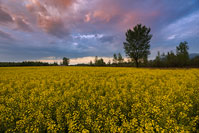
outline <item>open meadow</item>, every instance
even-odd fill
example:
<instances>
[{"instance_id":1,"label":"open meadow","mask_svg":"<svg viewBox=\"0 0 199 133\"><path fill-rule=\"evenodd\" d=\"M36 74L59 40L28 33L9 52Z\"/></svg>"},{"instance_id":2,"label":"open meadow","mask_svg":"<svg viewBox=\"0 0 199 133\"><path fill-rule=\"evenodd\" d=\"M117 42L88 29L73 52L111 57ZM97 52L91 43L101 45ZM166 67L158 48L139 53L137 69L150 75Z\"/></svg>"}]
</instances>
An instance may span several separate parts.
<instances>
[{"instance_id":1,"label":"open meadow","mask_svg":"<svg viewBox=\"0 0 199 133\"><path fill-rule=\"evenodd\" d=\"M47 131L70 132L137 132L145 131L152 132L178 132L182 131L199 132L199 69L165 69L123 68L89 67L9 67L5 68L0 68L0 132L43 132Z\"/></svg>"}]
</instances>

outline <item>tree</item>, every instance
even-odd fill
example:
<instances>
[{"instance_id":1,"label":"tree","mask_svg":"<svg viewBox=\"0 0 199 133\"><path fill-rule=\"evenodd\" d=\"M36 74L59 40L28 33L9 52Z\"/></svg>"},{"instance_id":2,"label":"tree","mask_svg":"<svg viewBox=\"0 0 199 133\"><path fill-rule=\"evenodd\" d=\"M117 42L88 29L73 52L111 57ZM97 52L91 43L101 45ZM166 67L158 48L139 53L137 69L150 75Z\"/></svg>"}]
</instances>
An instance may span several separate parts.
<instances>
[{"instance_id":1,"label":"tree","mask_svg":"<svg viewBox=\"0 0 199 133\"><path fill-rule=\"evenodd\" d=\"M124 60L121 54L119 52L118 56L118 60L117 58L119 64L123 63L124 61Z\"/></svg>"},{"instance_id":2,"label":"tree","mask_svg":"<svg viewBox=\"0 0 199 133\"><path fill-rule=\"evenodd\" d=\"M104 58L102 58L98 60L98 65L101 66L105 66L106 64L103 59Z\"/></svg>"},{"instance_id":3,"label":"tree","mask_svg":"<svg viewBox=\"0 0 199 133\"><path fill-rule=\"evenodd\" d=\"M63 60L63 65L68 66L69 64L69 60L70 62L69 58L64 57Z\"/></svg>"},{"instance_id":4,"label":"tree","mask_svg":"<svg viewBox=\"0 0 199 133\"><path fill-rule=\"evenodd\" d=\"M111 66L111 60L109 60L107 64L109 66Z\"/></svg>"},{"instance_id":5,"label":"tree","mask_svg":"<svg viewBox=\"0 0 199 133\"><path fill-rule=\"evenodd\" d=\"M124 42L124 49L127 56L131 58L131 59L135 61L136 67L139 67L139 64L140 60L147 59L149 54L150 54L150 41L152 37L152 35L150 33L151 29L146 27L147 26L142 26L140 23L133 28L133 30L129 29L126 33L126 42Z\"/></svg>"},{"instance_id":6,"label":"tree","mask_svg":"<svg viewBox=\"0 0 199 133\"><path fill-rule=\"evenodd\" d=\"M114 52L113 59L113 64L117 64L117 62L118 58L116 54Z\"/></svg>"},{"instance_id":7,"label":"tree","mask_svg":"<svg viewBox=\"0 0 199 133\"><path fill-rule=\"evenodd\" d=\"M51 65L54 66L58 66L58 64L59 63L55 62Z\"/></svg>"},{"instance_id":8,"label":"tree","mask_svg":"<svg viewBox=\"0 0 199 133\"><path fill-rule=\"evenodd\" d=\"M105 66L106 64L102 58L98 59L98 57L96 55L95 62L95 66Z\"/></svg>"},{"instance_id":9,"label":"tree","mask_svg":"<svg viewBox=\"0 0 199 133\"><path fill-rule=\"evenodd\" d=\"M161 56L159 50L157 54L157 55L154 61L155 65L155 67L161 67Z\"/></svg>"},{"instance_id":10,"label":"tree","mask_svg":"<svg viewBox=\"0 0 199 133\"><path fill-rule=\"evenodd\" d=\"M197 56L193 58L190 60L190 65L193 67L199 67L199 56Z\"/></svg>"},{"instance_id":11,"label":"tree","mask_svg":"<svg viewBox=\"0 0 199 133\"><path fill-rule=\"evenodd\" d=\"M93 66L93 62L91 60L89 64L91 66Z\"/></svg>"},{"instance_id":12,"label":"tree","mask_svg":"<svg viewBox=\"0 0 199 133\"><path fill-rule=\"evenodd\" d=\"M96 65L98 60L98 56L95 56L94 64Z\"/></svg>"},{"instance_id":13,"label":"tree","mask_svg":"<svg viewBox=\"0 0 199 133\"><path fill-rule=\"evenodd\" d=\"M176 55L175 55L173 51L171 51L167 53L166 58L166 66L169 67L177 67Z\"/></svg>"},{"instance_id":14,"label":"tree","mask_svg":"<svg viewBox=\"0 0 199 133\"><path fill-rule=\"evenodd\" d=\"M183 43L182 41L179 45L179 46L176 47L176 53L178 61L178 65L182 67L185 66L187 66L189 61L189 55L188 50L189 48L187 44L188 44L185 40Z\"/></svg>"},{"instance_id":15,"label":"tree","mask_svg":"<svg viewBox=\"0 0 199 133\"><path fill-rule=\"evenodd\" d=\"M179 54L188 55L188 50L189 48L187 44L188 44L185 40L184 42L180 42L179 46L176 47L176 51L177 55Z\"/></svg>"}]
</instances>

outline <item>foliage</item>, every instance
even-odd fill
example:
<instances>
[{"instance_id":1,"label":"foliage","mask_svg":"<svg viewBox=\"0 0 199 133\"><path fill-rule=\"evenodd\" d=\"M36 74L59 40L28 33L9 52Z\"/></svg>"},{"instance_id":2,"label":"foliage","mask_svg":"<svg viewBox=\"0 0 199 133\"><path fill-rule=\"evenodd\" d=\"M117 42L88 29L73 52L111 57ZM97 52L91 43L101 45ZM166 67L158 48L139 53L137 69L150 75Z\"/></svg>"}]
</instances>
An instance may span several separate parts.
<instances>
[{"instance_id":1,"label":"foliage","mask_svg":"<svg viewBox=\"0 0 199 133\"><path fill-rule=\"evenodd\" d=\"M118 63L120 64L124 62L124 60L121 54L119 52L118 55Z\"/></svg>"},{"instance_id":2,"label":"foliage","mask_svg":"<svg viewBox=\"0 0 199 133\"><path fill-rule=\"evenodd\" d=\"M189 65L192 67L199 67L199 56L197 56L195 57L191 59L190 58Z\"/></svg>"},{"instance_id":3,"label":"foliage","mask_svg":"<svg viewBox=\"0 0 199 133\"><path fill-rule=\"evenodd\" d=\"M146 27L147 26L142 26L140 23L133 28L133 30L129 29L126 33L126 42L124 42L124 49L127 56L131 58L135 61L137 68L139 65L140 60L147 59L147 58L150 53L150 41L152 37L152 35L150 33L151 29Z\"/></svg>"},{"instance_id":4,"label":"foliage","mask_svg":"<svg viewBox=\"0 0 199 133\"><path fill-rule=\"evenodd\" d=\"M122 53L118 53L118 55L114 53L113 57L113 61L112 66L123 66L124 64L124 60L121 54ZM108 63L110 64L112 63ZM110 66L111 65L109 65L109 66Z\"/></svg>"},{"instance_id":5,"label":"foliage","mask_svg":"<svg viewBox=\"0 0 199 133\"><path fill-rule=\"evenodd\" d=\"M171 70L126 68L82 67L23 67L17 68L0 68L0 132L199 132L199 82L198 78L199 73L199 69L177 69Z\"/></svg>"},{"instance_id":6,"label":"foliage","mask_svg":"<svg viewBox=\"0 0 199 133\"><path fill-rule=\"evenodd\" d=\"M117 64L118 62L118 58L116 54L114 52L113 59L113 64Z\"/></svg>"},{"instance_id":7,"label":"foliage","mask_svg":"<svg viewBox=\"0 0 199 133\"><path fill-rule=\"evenodd\" d=\"M93 65L98 66L106 66L106 64L103 59L103 58L98 59L97 55L95 58L95 64Z\"/></svg>"},{"instance_id":8,"label":"foliage","mask_svg":"<svg viewBox=\"0 0 199 133\"><path fill-rule=\"evenodd\" d=\"M52 64L40 62L26 61L22 62L0 62L0 67L7 67L22 66L57 66L59 65L55 62Z\"/></svg>"},{"instance_id":9,"label":"foliage","mask_svg":"<svg viewBox=\"0 0 199 133\"><path fill-rule=\"evenodd\" d=\"M154 61L150 61L148 65L148 66L155 67L199 67L199 58L197 56L191 59L189 57L189 53L188 51L189 47L187 42L185 41L186 42L181 42L176 48L176 54L172 51L171 51L166 54L163 53L161 56L159 51L158 54L155 59Z\"/></svg>"},{"instance_id":10,"label":"foliage","mask_svg":"<svg viewBox=\"0 0 199 133\"><path fill-rule=\"evenodd\" d=\"M70 59L65 57L63 59L63 65L68 66L69 64Z\"/></svg>"},{"instance_id":11,"label":"foliage","mask_svg":"<svg viewBox=\"0 0 199 133\"><path fill-rule=\"evenodd\" d=\"M178 62L177 62L179 66L183 67L181 66L187 66L188 65L189 57L188 49L189 49L188 45L186 44L189 44L185 41L186 42L182 42L179 44L180 45L176 47L176 55L178 59Z\"/></svg>"}]
</instances>

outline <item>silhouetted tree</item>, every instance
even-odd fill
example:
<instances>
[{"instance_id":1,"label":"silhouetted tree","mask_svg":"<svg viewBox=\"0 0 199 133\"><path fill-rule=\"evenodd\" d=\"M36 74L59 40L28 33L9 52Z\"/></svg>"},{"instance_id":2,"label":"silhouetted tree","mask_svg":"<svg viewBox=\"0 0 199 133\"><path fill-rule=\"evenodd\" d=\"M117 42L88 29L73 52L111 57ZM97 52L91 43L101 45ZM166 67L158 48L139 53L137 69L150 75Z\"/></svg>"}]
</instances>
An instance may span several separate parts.
<instances>
[{"instance_id":1,"label":"silhouetted tree","mask_svg":"<svg viewBox=\"0 0 199 133\"><path fill-rule=\"evenodd\" d=\"M69 64L69 60L70 62L69 58L64 57L63 60L63 65L68 66Z\"/></svg>"},{"instance_id":2,"label":"silhouetted tree","mask_svg":"<svg viewBox=\"0 0 199 133\"><path fill-rule=\"evenodd\" d=\"M93 66L93 62L91 60L89 63L90 66Z\"/></svg>"},{"instance_id":3,"label":"silhouetted tree","mask_svg":"<svg viewBox=\"0 0 199 133\"><path fill-rule=\"evenodd\" d=\"M124 60L121 54L119 52L118 56L118 60L117 58L119 64L123 63L124 61Z\"/></svg>"},{"instance_id":4,"label":"silhouetted tree","mask_svg":"<svg viewBox=\"0 0 199 133\"><path fill-rule=\"evenodd\" d=\"M95 66L105 66L106 64L102 58L98 59L99 58L95 58ZM97 57L97 56L96 55L96 57Z\"/></svg>"},{"instance_id":5,"label":"silhouetted tree","mask_svg":"<svg viewBox=\"0 0 199 133\"><path fill-rule=\"evenodd\" d=\"M169 67L177 67L177 60L176 56L173 51L171 51L167 53L166 58L166 66Z\"/></svg>"},{"instance_id":6,"label":"silhouetted tree","mask_svg":"<svg viewBox=\"0 0 199 133\"><path fill-rule=\"evenodd\" d=\"M149 62L148 66L157 67L198 67L199 65L199 57L195 57L193 60L193 58L191 59L189 58L189 54L188 50L189 48L187 44L189 44L186 41L182 42L176 47L176 54L172 51L171 51L166 54L165 53L161 54L160 53L159 51L155 59L155 60Z\"/></svg>"},{"instance_id":7,"label":"silhouetted tree","mask_svg":"<svg viewBox=\"0 0 199 133\"><path fill-rule=\"evenodd\" d=\"M193 67L199 67L199 56L197 56L195 57L190 60L190 64L189 65Z\"/></svg>"},{"instance_id":8,"label":"silhouetted tree","mask_svg":"<svg viewBox=\"0 0 199 133\"><path fill-rule=\"evenodd\" d=\"M54 66L58 66L58 64L59 63L55 62L51 65Z\"/></svg>"},{"instance_id":9,"label":"silhouetted tree","mask_svg":"<svg viewBox=\"0 0 199 133\"><path fill-rule=\"evenodd\" d=\"M154 61L155 64L153 64L157 67L161 67L161 56L159 50L158 53Z\"/></svg>"},{"instance_id":10,"label":"silhouetted tree","mask_svg":"<svg viewBox=\"0 0 199 133\"><path fill-rule=\"evenodd\" d=\"M182 41L179 45L179 46L176 47L176 53L178 64L180 67L183 67L188 65L189 59L189 55L188 50L189 48L187 44L188 44L185 40L183 43Z\"/></svg>"},{"instance_id":11,"label":"silhouetted tree","mask_svg":"<svg viewBox=\"0 0 199 133\"><path fill-rule=\"evenodd\" d=\"M117 64L118 58L116 54L114 52L113 59L113 64Z\"/></svg>"},{"instance_id":12,"label":"silhouetted tree","mask_svg":"<svg viewBox=\"0 0 199 133\"><path fill-rule=\"evenodd\" d=\"M98 56L95 56L94 64L96 65L98 60Z\"/></svg>"},{"instance_id":13,"label":"silhouetted tree","mask_svg":"<svg viewBox=\"0 0 199 133\"><path fill-rule=\"evenodd\" d=\"M109 60L107 64L109 66L111 66L111 61Z\"/></svg>"},{"instance_id":14,"label":"silhouetted tree","mask_svg":"<svg viewBox=\"0 0 199 133\"><path fill-rule=\"evenodd\" d=\"M140 23L133 28L133 30L129 29L126 33L126 42L124 42L124 47L126 55L132 59L133 59L137 68L139 65L139 61L143 59L147 59L147 58L150 53L150 41L152 37L152 35L150 33L151 29L146 27L147 26L142 26Z\"/></svg>"}]
</instances>

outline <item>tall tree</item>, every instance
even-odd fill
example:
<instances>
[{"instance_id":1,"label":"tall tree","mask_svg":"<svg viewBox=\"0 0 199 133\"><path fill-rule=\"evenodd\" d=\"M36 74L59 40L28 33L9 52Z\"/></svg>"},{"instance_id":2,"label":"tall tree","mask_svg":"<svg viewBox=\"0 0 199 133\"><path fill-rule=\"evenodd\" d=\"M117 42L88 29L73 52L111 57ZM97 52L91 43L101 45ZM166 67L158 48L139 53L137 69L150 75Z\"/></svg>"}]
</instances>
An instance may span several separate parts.
<instances>
[{"instance_id":1,"label":"tall tree","mask_svg":"<svg viewBox=\"0 0 199 133\"><path fill-rule=\"evenodd\" d=\"M161 56L159 50L158 53L154 61L156 67L160 67L161 65Z\"/></svg>"},{"instance_id":2,"label":"tall tree","mask_svg":"<svg viewBox=\"0 0 199 133\"><path fill-rule=\"evenodd\" d=\"M150 33L151 29L146 27L147 26L142 26L140 23L133 28L133 30L129 29L126 33L126 42L124 42L124 49L127 56L131 58L135 63L137 68L138 66L139 68L139 64L140 60L147 59L147 58L150 53L150 41L152 37L152 35Z\"/></svg>"},{"instance_id":3,"label":"tall tree","mask_svg":"<svg viewBox=\"0 0 199 133\"><path fill-rule=\"evenodd\" d=\"M189 50L188 44L185 40L184 42L180 42L179 46L176 47L177 56L179 54L188 55L188 48Z\"/></svg>"},{"instance_id":4,"label":"tall tree","mask_svg":"<svg viewBox=\"0 0 199 133\"><path fill-rule=\"evenodd\" d=\"M89 63L90 66L93 66L93 62L91 60Z\"/></svg>"},{"instance_id":5,"label":"tall tree","mask_svg":"<svg viewBox=\"0 0 199 133\"><path fill-rule=\"evenodd\" d=\"M119 64L123 63L124 60L121 54L119 52L118 57L118 62Z\"/></svg>"},{"instance_id":6,"label":"tall tree","mask_svg":"<svg viewBox=\"0 0 199 133\"><path fill-rule=\"evenodd\" d=\"M95 66L105 66L106 64L103 59L104 58L97 59L99 58L95 58ZM96 57L97 57L97 56L96 55Z\"/></svg>"},{"instance_id":7,"label":"tall tree","mask_svg":"<svg viewBox=\"0 0 199 133\"><path fill-rule=\"evenodd\" d=\"M193 67L199 67L199 56L195 56L194 58L190 59L190 64L189 65Z\"/></svg>"},{"instance_id":8,"label":"tall tree","mask_svg":"<svg viewBox=\"0 0 199 133\"><path fill-rule=\"evenodd\" d=\"M113 59L113 63L116 64L117 64L117 62L118 58L116 54L114 52Z\"/></svg>"},{"instance_id":9,"label":"tall tree","mask_svg":"<svg viewBox=\"0 0 199 133\"><path fill-rule=\"evenodd\" d=\"M64 57L63 60L63 65L68 66L69 64L69 60L70 62L69 58Z\"/></svg>"},{"instance_id":10,"label":"tall tree","mask_svg":"<svg viewBox=\"0 0 199 133\"><path fill-rule=\"evenodd\" d=\"M94 64L96 65L98 61L98 56L95 56Z\"/></svg>"},{"instance_id":11,"label":"tall tree","mask_svg":"<svg viewBox=\"0 0 199 133\"><path fill-rule=\"evenodd\" d=\"M178 61L178 65L182 67L189 65L188 64L189 59L189 55L188 48L189 50L188 44L185 40L183 43L182 41L179 45L179 46L176 47L176 53Z\"/></svg>"},{"instance_id":12,"label":"tall tree","mask_svg":"<svg viewBox=\"0 0 199 133\"><path fill-rule=\"evenodd\" d=\"M176 59L177 61L175 53L172 51L171 51L167 53L166 58L166 66L169 67L177 67L177 63Z\"/></svg>"}]
</instances>

